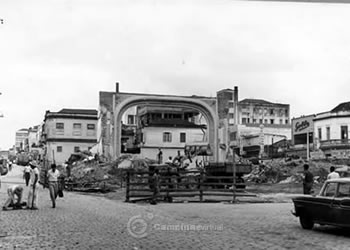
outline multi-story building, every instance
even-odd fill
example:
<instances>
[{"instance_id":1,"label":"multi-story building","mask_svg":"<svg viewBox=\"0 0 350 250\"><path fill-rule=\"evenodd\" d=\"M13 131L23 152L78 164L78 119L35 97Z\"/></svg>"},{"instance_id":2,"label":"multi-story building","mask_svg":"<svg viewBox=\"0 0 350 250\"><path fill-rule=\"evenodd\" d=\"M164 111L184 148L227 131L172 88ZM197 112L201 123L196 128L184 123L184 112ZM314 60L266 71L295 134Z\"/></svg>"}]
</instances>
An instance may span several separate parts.
<instances>
[{"instance_id":1,"label":"multi-story building","mask_svg":"<svg viewBox=\"0 0 350 250\"><path fill-rule=\"evenodd\" d=\"M317 141L317 148L322 150L326 155L330 156L343 157L347 158L350 157L350 142L348 136L349 136L350 120L350 102L346 102L340 104L330 111L316 114L313 120L314 124L315 137L315 141Z\"/></svg>"},{"instance_id":2,"label":"multi-story building","mask_svg":"<svg viewBox=\"0 0 350 250\"><path fill-rule=\"evenodd\" d=\"M97 127L97 110L83 109L63 109L58 112L53 112L47 111L45 115L43 130L43 139L45 146L44 156L46 163L51 164L49 163L55 162L60 165L67 161L71 154L81 151L88 150L97 142L96 125Z\"/></svg>"},{"instance_id":3,"label":"multi-story building","mask_svg":"<svg viewBox=\"0 0 350 250\"><path fill-rule=\"evenodd\" d=\"M28 142L29 129L25 128L23 128L17 131L16 130L15 141L15 148L17 153L21 151L25 150L26 144L27 140Z\"/></svg>"},{"instance_id":4,"label":"multi-story building","mask_svg":"<svg viewBox=\"0 0 350 250\"><path fill-rule=\"evenodd\" d=\"M217 93L218 111L219 120L221 125L220 130L221 145L224 149L227 141L232 145L237 146L237 153L245 154L247 156L255 156L263 154L264 149L266 145L271 145L281 140L290 139L291 130L290 119L290 105L286 104L274 103L259 99L244 99L238 102L238 88L233 89L226 89L222 90Z\"/></svg>"},{"instance_id":5,"label":"multi-story building","mask_svg":"<svg viewBox=\"0 0 350 250\"><path fill-rule=\"evenodd\" d=\"M162 107L144 106L142 107L138 107L137 112L138 121L139 121L137 133L141 151L141 157L145 157L155 159L160 147L163 153L164 162L169 156L175 157L177 154L178 149L183 153L186 144L190 144L196 142L203 142L207 141L205 130L206 130L206 126L205 121L200 119L200 114L197 110L173 107Z\"/></svg>"}]
</instances>

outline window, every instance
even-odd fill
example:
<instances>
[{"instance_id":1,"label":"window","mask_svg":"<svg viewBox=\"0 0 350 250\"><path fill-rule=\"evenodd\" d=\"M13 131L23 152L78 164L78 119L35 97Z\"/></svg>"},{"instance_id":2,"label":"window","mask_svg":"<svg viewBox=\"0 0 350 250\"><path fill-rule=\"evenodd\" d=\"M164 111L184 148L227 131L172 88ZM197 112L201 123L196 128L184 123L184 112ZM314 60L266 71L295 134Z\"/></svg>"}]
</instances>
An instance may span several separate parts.
<instances>
[{"instance_id":1,"label":"window","mask_svg":"<svg viewBox=\"0 0 350 250\"><path fill-rule=\"evenodd\" d=\"M326 129L327 135L326 133L327 139L328 140L330 140L330 127L327 127Z\"/></svg>"},{"instance_id":2,"label":"window","mask_svg":"<svg viewBox=\"0 0 350 250\"><path fill-rule=\"evenodd\" d=\"M73 125L73 129L81 129L81 123L74 123Z\"/></svg>"},{"instance_id":3,"label":"window","mask_svg":"<svg viewBox=\"0 0 350 250\"><path fill-rule=\"evenodd\" d=\"M182 143L186 142L186 133L180 133L180 142Z\"/></svg>"},{"instance_id":4,"label":"window","mask_svg":"<svg viewBox=\"0 0 350 250\"><path fill-rule=\"evenodd\" d=\"M64 123L56 123L56 129L64 129Z\"/></svg>"},{"instance_id":5,"label":"window","mask_svg":"<svg viewBox=\"0 0 350 250\"><path fill-rule=\"evenodd\" d=\"M87 130L95 130L95 124L87 124Z\"/></svg>"},{"instance_id":6,"label":"window","mask_svg":"<svg viewBox=\"0 0 350 250\"><path fill-rule=\"evenodd\" d=\"M80 136L81 134L81 123L73 123L73 135Z\"/></svg>"},{"instance_id":7,"label":"window","mask_svg":"<svg viewBox=\"0 0 350 250\"><path fill-rule=\"evenodd\" d=\"M289 124L289 120L287 118L285 121L285 124Z\"/></svg>"},{"instance_id":8,"label":"window","mask_svg":"<svg viewBox=\"0 0 350 250\"><path fill-rule=\"evenodd\" d=\"M128 115L127 121L127 125L128 124L130 125L135 124L134 119L134 115Z\"/></svg>"},{"instance_id":9,"label":"window","mask_svg":"<svg viewBox=\"0 0 350 250\"><path fill-rule=\"evenodd\" d=\"M348 138L348 126L341 126L341 140L347 140Z\"/></svg>"},{"instance_id":10,"label":"window","mask_svg":"<svg viewBox=\"0 0 350 250\"><path fill-rule=\"evenodd\" d=\"M95 136L96 134L95 128L95 124L87 124L87 136Z\"/></svg>"},{"instance_id":11,"label":"window","mask_svg":"<svg viewBox=\"0 0 350 250\"><path fill-rule=\"evenodd\" d=\"M322 139L322 128L318 128L318 138L320 142Z\"/></svg>"},{"instance_id":12,"label":"window","mask_svg":"<svg viewBox=\"0 0 350 250\"><path fill-rule=\"evenodd\" d=\"M74 151L75 153L80 152L80 147L79 146L75 146L74 149Z\"/></svg>"},{"instance_id":13,"label":"window","mask_svg":"<svg viewBox=\"0 0 350 250\"><path fill-rule=\"evenodd\" d=\"M250 118L247 118L247 123L250 123Z\"/></svg>"},{"instance_id":14,"label":"window","mask_svg":"<svg viewBox=\"0 0 350 250\"><path fill-rule=\"evenodd\" d=\"M229 119L233 119L234 118L234 114L233 113L229 113Z\"/></svg>"},{"instance_id":15,"label":"window","mask_svg":"<svg viewBox=\"0 0 350 250\"><path fill-rule=\"evenodd\" d=\"M338 193L337 193L336 197L350 197L350 183L339 183Z\"/></svg>"},{"instance_id":16,"label":"window","mask_svg":"<svg viewBox=\"0 0 350 250\"><path fill-rule=\"evenodd\" d=\"M285 116L289 117L287 116L289 116L289 112L287 108L285 111Z\"/></svg>"},{"instance_id":17,"label":"window","mask_svg":"<svg viewBox=\"0 0 350 250\"><path fill-rule=\"evenodd\" d=\"M246 118L242 118L242 124L246 124L247 123Z\"/></svg>"},{"instance_id":18,"label":"window","mask_svg":"<svg viewBox=\"0 0 350 250\"><path fill-rule=\"evenodd\" d=\"M254 125L257 121L256 119L253 119L253 120Z\"/></svg>"},{"instance_id":19,"label":"window","mask_svg":"<svg viewBox=\"0 0 350 250\"><path fill-rule=\"evenodd\" d=\"M268 122L268 120L266 119L264 119L264 123L267 124Z\"/></svg>"},{"instance_id":20,"label":"window","mask_svg":"<svg viewBox=\"0 0 350 250\"><path fill-rule=\"evenodd\" d=\"M62 152L62 146L57 146L57 150L55 151L59 152Z\"/></svg>"},{"instance_id":21,"label":"window","mask_svg":"<svg viewBox=\"0 0 350 250\"><path fill-rule=\"evenodd\" d=\"M270 124L274 124L274 119L270 119Z\"/></svg>"},{"instance_id":22,"label":"window","mask_svg":"<svg viewBox=\"0 0 350 250\"><path fill-rule=\"evenodd\" d=\"M328 183L325 188L322 195L325 196L329 197L333 197L336 193L337 183Z\"/></svg>"},{"instance_id":23,"label":"window","mask_svg":"<svg viewBox=\"0 0 350 250\"><path fill-rule=\"evenodd\" d=\"M263 123L263 119L260 119L259 122L261 125Z\"/></svg>"},{"instance_id":24,"label":"window","mask_svg":"<svg viewBox=\"0 0 350 250\"><path fill-rule=\"evenodd\" d=\"M270 115L274 115L274 110L272 109L270 109Z\"/></svg>"},{"instance_id":25,"label":"window","mask_svg":"<svg viewBox=\"0 0 350 250\"><path fill-rule=\"evenodd\" d=\"M55 131L56 135L64 135L64 123L56 123L56 133Z\"/></svg>"},{"instance_id":26,"label":"window","mask_svg":"<svg viewBox=\"0 0 350 250\"><path fill-rule=\"evenodd\" d=\"M283 124L283 119L280 119L280 124Z\"/></svg>"},{"instance_id":27,"label":"window","mask_svg":"<svg viewBox=\"0 0 350 250\"><path fill-rule=\"evenodd\" d=\"M171 142L172 141L172 137L170 132L164 132L163 135L163 142Z\"/></svg>"}]
</instances>

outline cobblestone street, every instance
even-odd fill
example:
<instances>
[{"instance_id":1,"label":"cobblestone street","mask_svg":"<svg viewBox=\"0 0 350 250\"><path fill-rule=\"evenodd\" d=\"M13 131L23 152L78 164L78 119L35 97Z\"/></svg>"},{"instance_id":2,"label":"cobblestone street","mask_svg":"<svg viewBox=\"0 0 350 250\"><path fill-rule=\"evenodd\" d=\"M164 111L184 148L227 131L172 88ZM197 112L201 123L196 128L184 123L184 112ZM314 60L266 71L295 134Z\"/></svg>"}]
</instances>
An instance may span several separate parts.
<instances>
[{"instance_id":1,"label":"cobblestone street","mask_svg":"<svg viewBox=\"0 0 350 250\"><path fill-rule=\"evenodd\" d=\"M308 231L301 229L298 219L291 215L292 203L242 204L208 203L204 204L198 203L161 203L155 207L148 204L132 204L110 200L98 196L86 195L65 192L65 197L57 200L57 208L52 210L47 189L39 189L39 211L24 210L6 211L0 211L0 249L152 249L349 249L350 233L336 228L316 226L314 230ZM2 178L0 201L4 202L6 198L6 188L9 182L22 182L20 175L21 167L17 167L7 176Z\"/></svg>"}]
</instances>

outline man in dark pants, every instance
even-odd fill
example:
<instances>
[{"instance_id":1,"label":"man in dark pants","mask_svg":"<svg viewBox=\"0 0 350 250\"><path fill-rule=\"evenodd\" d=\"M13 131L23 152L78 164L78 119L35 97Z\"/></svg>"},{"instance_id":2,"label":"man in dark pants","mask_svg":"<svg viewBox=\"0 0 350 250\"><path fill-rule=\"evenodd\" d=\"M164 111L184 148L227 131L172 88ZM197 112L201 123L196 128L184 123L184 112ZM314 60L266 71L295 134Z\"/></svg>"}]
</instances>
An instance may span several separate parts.
<instances>
[{"instance_id":1,"label":"man in dark pants","mask_svg":"<svg viewBox=\"0 0 350 250\"><path fill-rule=\"evenodd\" d=\"M157 197L159 194L159 170L157 169L155 169L154 173L151 179L151 188L153 192L152 199L150 203L150 204L155 205L157 204Z\"/></svg>"},{"instance_id":2,"label":"man in dark pants","mask_svg":"<svg viewBox=\"0 0 350 250\"><path fill-rule=\"evenodd\" d=\"M303 190L304 194L311 194L312 189L314 180L313 179L313 175L309 170L309 166L308 164L304 164L304 173L303 186Z\"/></svg>"}]
</instances>

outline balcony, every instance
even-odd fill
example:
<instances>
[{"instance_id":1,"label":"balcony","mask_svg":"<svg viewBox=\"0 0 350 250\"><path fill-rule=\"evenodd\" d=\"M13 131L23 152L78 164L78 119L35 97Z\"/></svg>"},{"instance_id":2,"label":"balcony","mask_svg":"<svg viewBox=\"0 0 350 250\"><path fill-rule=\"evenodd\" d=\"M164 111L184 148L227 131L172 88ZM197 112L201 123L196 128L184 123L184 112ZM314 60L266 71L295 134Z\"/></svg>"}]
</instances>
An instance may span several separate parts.
<instances>
[{"instance_id":1,"label":"balcony","mask_svg":"<svg viewBox=\"0 0 350 250\"><path fill-rule=\"evenodd\" d=\"M324 150L335 149L350 149L350 140L348 139L333 139L335 140L331 140L321 141L320 144L320 149Z\"/></svg>"}]
</instances>

